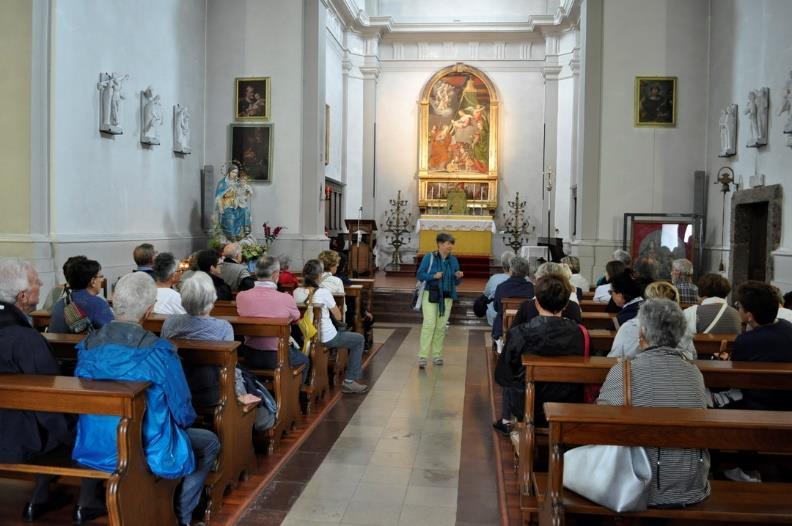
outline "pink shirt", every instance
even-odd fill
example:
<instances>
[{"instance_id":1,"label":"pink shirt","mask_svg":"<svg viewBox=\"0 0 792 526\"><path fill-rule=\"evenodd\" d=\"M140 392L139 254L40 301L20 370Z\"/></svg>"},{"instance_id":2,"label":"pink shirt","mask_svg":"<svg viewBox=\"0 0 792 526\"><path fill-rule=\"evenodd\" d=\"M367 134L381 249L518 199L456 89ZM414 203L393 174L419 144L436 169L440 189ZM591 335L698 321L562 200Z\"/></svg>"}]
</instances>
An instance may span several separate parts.
<instances>
[{"instance_id":1,"label":"pink shirt","mask_svg":"<svg viewBox=\"0 0 792 526\"><path fill-rule=\"evenodd\" d=\"M293 321L300 319L300 312L293 297L287 293L278 292L276 284L269 281L257 281L254 288L239 293L236 299L237 311L240 316L272 318L287 318ZM277 350L278 340L274 337L246 337L245 344L252 348L262 350Z\"/></svg>"}]
</instances>

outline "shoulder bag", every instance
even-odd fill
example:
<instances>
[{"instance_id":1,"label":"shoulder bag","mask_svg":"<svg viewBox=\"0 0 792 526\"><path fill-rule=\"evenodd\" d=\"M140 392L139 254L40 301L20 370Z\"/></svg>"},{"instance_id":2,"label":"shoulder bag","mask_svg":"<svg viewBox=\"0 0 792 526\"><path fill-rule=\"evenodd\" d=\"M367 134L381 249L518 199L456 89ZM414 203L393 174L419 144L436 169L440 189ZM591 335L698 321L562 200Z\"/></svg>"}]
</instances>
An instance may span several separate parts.
<instances>
[{"instance_id":1,"label":"shoulder bag","mask_svg":"<svg viewBox=\"0 0 792 526\"><path fill-rule=\"evenodd\" d=\"M81 334L89 333L93 332L93 325L91 320L84 311L73 301L70 291L65 293L64 300L64 320L70 332L70 333Z\"/></svg>"},{"instance_id":2,"label":"shoulder bag","mask_svg":"<svg viewBox=\"0 0 792 526\"><path fill-rule=\"evenodd\" d=\"M420 311L422 304L422 296L424 291L426 287L426 281L418 281L416 284L411 305L414 311ZM428 272L430 272L432 268L433 264L433 251L430 255L430 262L428 268Z\"/></svg>"},{"instance_id":3,"label":"shoulder bag","mask_svg":"<svg viewBox=\"0 0 792 526\"><path fill-rule=\"evenodd\" d=\"M298 327L303 336L305 344L311 341L317 333L317 330L314 324L312 304L312 301L316 288L310 290L309 294L305 301L306 309L304 314L297 324ZM304 344L303 348L308 347Z\"/></svg>"},{"instance_id":4,"label":"shoulder bag","mask_svg":"<svg viewBox=\"0 0 792 526\"><path fill-rule=\"evenodd\" d=\"M592 501L616 512L644 511L647 507L649 486L652 476L651 466L643 446L588 445L569 450L564 454L563 477L563 486ZM625 407L631 405L631 369L629 359L623 362L623 379Z\"/></svg>"}]
</instances>

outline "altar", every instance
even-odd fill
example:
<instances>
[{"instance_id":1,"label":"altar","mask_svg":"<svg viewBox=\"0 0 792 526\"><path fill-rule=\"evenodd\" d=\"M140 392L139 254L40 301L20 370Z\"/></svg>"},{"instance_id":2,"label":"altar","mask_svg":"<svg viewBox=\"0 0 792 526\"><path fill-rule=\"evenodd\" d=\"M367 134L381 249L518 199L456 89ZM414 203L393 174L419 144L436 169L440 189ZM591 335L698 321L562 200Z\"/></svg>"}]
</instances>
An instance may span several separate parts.
<instances>
[{"instance_id":1,"label":"altar","mask_svg":"<svg viewBox=\"0 0 792 526\"><path fill-rule=\"evenodd\" d=\"M490 256L492 248L492 236L497 232L495 223L490 217L475 217L460 215L462 216L448 216L436 217L424 216L416 221L416 232L419 237L419 253L426 253L436 250L436 236L441 231L451 234L455 239L454 254L462 255Z\"/></svg>"}]
</instances>

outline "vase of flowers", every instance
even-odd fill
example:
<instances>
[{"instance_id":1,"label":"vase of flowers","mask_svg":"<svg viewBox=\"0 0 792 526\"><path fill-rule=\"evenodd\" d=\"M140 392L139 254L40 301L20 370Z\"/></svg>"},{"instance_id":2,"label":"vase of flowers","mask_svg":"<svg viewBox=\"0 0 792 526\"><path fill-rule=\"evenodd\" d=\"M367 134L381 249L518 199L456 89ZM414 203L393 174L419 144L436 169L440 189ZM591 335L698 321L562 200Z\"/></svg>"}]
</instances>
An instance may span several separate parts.
<instances>
[{"instance_id":1,"label":"vase of flowers","mask_svg":"<svg viewBox=\"0 0 792 526\"><path fill-rule=\"evenodd\" d=\"M286 227L282 226L270 227L266 221L263 225L265 244L264 242L265 251L269 249L270 244L276 240L279 236L279 235Z\"/></svg>"}]
</instances>

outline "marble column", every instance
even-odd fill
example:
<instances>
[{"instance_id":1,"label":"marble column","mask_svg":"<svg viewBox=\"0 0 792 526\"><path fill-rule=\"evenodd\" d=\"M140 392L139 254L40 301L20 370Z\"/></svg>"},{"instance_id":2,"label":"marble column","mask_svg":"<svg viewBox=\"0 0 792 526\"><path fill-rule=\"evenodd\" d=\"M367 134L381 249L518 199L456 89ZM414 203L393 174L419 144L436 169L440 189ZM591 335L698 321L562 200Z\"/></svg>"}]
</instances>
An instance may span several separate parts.
<instances>
[{"instance_id":1,"label":"marble column","mask_svg":"<svg viewBox=\"0 0 792 526\"><path fill-rule=\"evenodd\" d=\"M363 163L362 172L363 176L362 195L363 218L376 218L375 214L381 214L382 211L376 210L374 206L376 187L375 141L376 127L376 100L377 82L380 72L379 59L374 56L369 56L360 70L363 77Z\"/></svg>"}]
</instances>

